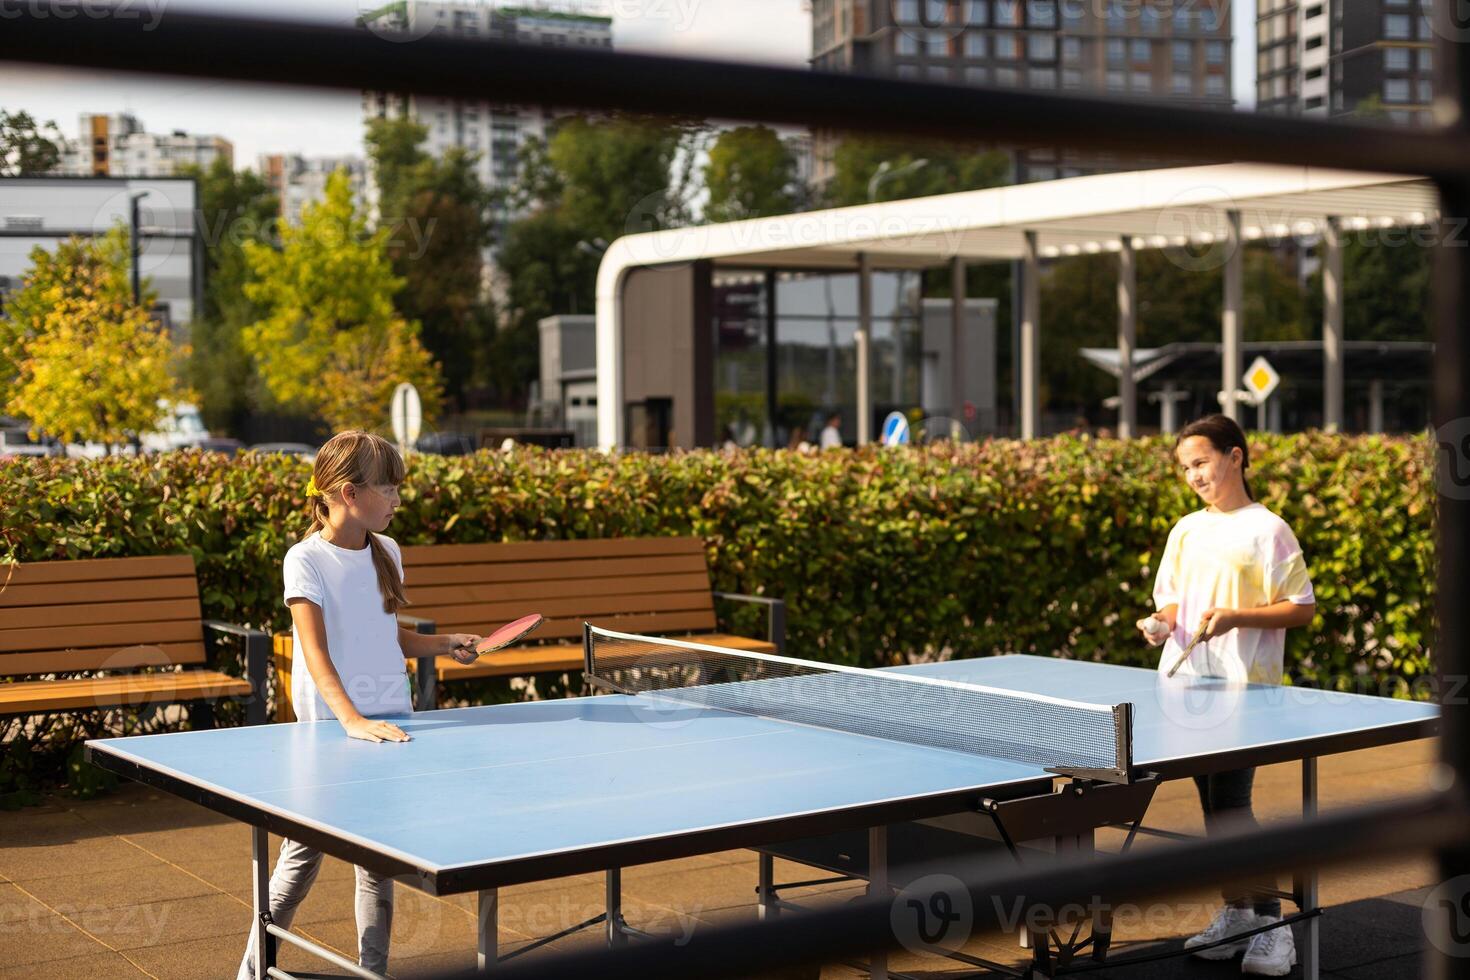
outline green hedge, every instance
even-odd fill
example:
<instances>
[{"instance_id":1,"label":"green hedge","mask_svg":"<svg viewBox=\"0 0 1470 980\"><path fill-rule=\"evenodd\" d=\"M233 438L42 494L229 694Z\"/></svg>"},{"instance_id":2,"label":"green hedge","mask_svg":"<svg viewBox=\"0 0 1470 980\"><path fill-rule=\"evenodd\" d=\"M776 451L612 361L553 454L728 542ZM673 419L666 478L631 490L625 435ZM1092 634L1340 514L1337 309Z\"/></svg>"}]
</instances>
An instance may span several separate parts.
<instances>
[{"instance_id":1,"label":"green hedge","mask_svg":"<svg viewBox=\"0 0 1470 980\"><path fill-rule=\"evenodd\" d=\"M789 650L797 656L869 666L940 656L969 657L1000 651L1034 652L1152 667L1157 653L1139 641L1131 623L1148 610L1154 565L1173 522L1198 505L1173 464L1168 439L1126 442L1062 439L926 449L835 451L814 455L764 450L658 455L526 450L453 458L414 456L391 534L404 544L655 535L698 535L706 541L716 589L781 596L789 603ZM1310 435L1253 437L1252 483L1258 498L1289 521L1304 547L1319 602L1315 623L1288 634L1287 669L1290 680L1370 693L1428 697L1433 605L1433 459L1429 440ZM281 558L306 525L303 492L310 467L288 458L177 453L152 458L0 461L0 559L31 561L188 552L197 560L205 615L275 629L289 625L281 594ZM0 725L0 809L38 801L41 788L64 782L76 796L105 792L113 780L80 762L76 745L83 737L164 730L178 723L159 706L141 711L50 716L24 733ZM760 612L734 605L722 611L736 630L760 636ZM504 685L459 685L472 699L516 696ZM225 649L220 666L239 673L238 652ZM240 720L237 704L219 709L225 724Z\"/></svg>"},{"instance_id":2,"label":"green hedge","mask_svg":"<svg viewBox=\"0 0 1470 980\"><path fill-rule=\"evenodd\" d=\"M484 453L462 458L414 456L391 534L404 544L653 535L696 535L706 540L716 589L783 596L789 604L789 649L798 656L870 666L941 655L964 657L1014 650L1152 666L1156 653L1139 642L1131 623L1148 610L1154 564L1172 523L1198 504L1178 474L1166 439L1127 442L1062 438L927 449L836 451L815 455L768 451L607 455L591 451ZM1425 438L1344 437L1315 434L1253 437L1255 495L1289 522L1303 544L1320 603L1314 626L1289 633L1288 672L1295 680L1376 691L1426 674L1432 625L1433 505L1431 446ZM0 463L0 513L5 557L23 561L190 552L198 563L205 615L279 629L289 624L281 593L281 557L303 528L307 465L287 458L177 454L89 461L24 459Z\"/></svg>"}]
</instances>

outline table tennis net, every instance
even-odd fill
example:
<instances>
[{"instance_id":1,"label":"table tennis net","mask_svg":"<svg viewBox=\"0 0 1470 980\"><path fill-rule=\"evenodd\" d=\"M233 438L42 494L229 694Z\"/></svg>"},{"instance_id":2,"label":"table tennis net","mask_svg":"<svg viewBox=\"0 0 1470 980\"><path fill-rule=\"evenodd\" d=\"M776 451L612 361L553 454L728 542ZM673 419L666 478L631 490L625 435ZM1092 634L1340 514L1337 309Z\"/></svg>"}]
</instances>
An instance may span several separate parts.
<instances>
[{"instance_id":1,"label":"table tennis net","mask_svg":"<svg viewBox=\"0 0 1470 980\"><path fill-rule=\"evenodd\" d=\"M692 709L718 709L884 739L941 748L1069 772L1085 770L1100 777L1127 780L1130 763L1129 705L1110 707L908 674L844 667L670 639L614 632L588 625L585 636L587 677L598 688L648 699L650 717Z\"/></svg>"}]
</instances>

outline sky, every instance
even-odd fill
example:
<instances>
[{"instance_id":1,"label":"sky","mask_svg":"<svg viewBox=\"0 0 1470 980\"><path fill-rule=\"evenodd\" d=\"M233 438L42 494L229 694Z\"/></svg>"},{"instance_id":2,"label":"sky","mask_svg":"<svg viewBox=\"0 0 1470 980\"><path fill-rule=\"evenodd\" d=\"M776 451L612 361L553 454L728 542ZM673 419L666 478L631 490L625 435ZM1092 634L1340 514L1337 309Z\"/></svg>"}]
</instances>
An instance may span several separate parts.
<instances>
[{"instance_id":1,"label":"sky","mask_svg":"<svg viewBox=\"0 0 1470 980\"><path fill-rule=\"evenodd\" d=\"M149 132L185 131L194 134L222 136L234 145L236 168L254 167L259 154L363 155L359 94L139 75L0 65L0 109L27 111L40 120L54 120L65 137L76 138L80 113L133 112ZM664 54L804 66L810 54L810 15L803 0L560 0L559 6L612 16L614 49ZM381 0L160 0L113 0L148 20L182 10L351 25L360 12L380 6ZM1230 5L1236 41L1233 65L1237 104L1244 109L1254 104L1254 0L1240 0ZM516 4L497 0L495 6Z\"/></svg>"}]
</instances>

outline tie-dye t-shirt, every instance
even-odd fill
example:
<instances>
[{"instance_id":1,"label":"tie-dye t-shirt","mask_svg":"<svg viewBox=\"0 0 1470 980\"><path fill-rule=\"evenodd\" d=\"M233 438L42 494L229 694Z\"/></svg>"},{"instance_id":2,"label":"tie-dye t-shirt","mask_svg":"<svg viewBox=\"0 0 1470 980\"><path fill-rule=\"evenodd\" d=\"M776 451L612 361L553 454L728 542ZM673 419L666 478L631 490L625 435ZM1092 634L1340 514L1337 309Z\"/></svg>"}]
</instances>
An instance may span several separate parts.
<instances>
[{"instance_id":1,"label":"tie-dye t-shirt","mask_svg":"<svg viewBox=\"0 0 1470 980\"><path fill-rule=\"evenodd\" d=\"M1199 626L1204 611L1213 608L1250 610L1286 600L1302 605L1315 603L1314 592L1299 543L1286 523L1262 504L1253 503L1230 512L1196 511L1181 519L1171 530L1159 566L1152 597L1157 609L1178 603L1177 626L1162 648L1159 670L1166 671L1174 664ZM1214 676L1260 683L1280 683L1283 671L1285 629L1236 628L1222 636L1199 642L1177 675Z\"/></svg>"}]
</instances>

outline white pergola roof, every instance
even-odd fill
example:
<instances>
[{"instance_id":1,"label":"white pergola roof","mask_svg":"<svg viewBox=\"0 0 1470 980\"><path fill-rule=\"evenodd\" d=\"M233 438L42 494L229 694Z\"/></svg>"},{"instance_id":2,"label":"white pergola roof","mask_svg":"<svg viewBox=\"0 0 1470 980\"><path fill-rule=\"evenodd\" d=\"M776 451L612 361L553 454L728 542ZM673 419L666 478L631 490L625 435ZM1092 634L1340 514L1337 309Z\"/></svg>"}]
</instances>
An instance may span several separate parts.
<instances>
[{"instance_id":1,"label":"white pergola roof","mask_svg":"<svg viewBox=\"0 0 1470 980\"><path fill-rule=\"evenodd\" d=\"M1348 231L1423 224L1437 220L1438 198L1432 181L1399 175L1254 164L1225 164L1098 175L629 235L615 240L602 258L597 285L597 334L599 442L608 447L622 442L620 286L631 268L708 259L726 267L851 268L864 253L874 268L922 268L942 265L957 257L978 262L1019 259L1025 255L1027 232L1035 232L1041 258L1118 251L1125 236L1138 249L1193 245L1196 256L1227 236L1228 214L1238 211L1247 240L1316 234L1328 218L1339 218Z\"/></svg>"}]
</instances>

